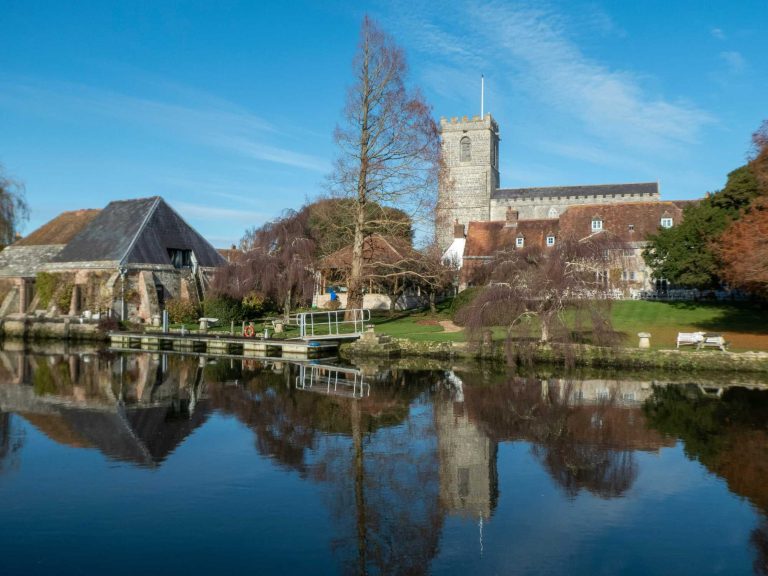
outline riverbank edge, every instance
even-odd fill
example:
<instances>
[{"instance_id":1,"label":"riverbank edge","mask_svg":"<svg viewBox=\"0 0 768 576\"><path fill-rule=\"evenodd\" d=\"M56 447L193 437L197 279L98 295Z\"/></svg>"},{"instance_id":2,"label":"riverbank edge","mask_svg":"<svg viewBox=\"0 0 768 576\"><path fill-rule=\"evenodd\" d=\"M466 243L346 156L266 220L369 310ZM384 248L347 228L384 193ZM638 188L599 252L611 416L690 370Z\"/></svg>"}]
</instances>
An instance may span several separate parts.
<instances>
[{"instance_id":1,"label":"riverbank edge","mask_svg":"<svg viewBox=\"0 0 768 576\"><path fill-rule=\"evenodd\" d=\"M10 339L28 341L72 341L105 342L109 339L108 334L99 328L98 324L90 323L82 323L66 319L62 321L40 321L39 319L26 317L28 318L13 319L5 318L0 320L0 337Z\"/></svg>"},{"instance_id":2,"label":"riverbank edge","mask_svg":"<svg viewBox=\"0 0 768 576\"><path fill-rule=\"evenodd\" d=\"M748 352L738 353L709 350L702 351L688 350L647 350L628 348L605 348L587 345L579 345L567 347L550 344L540 344L526 351L526 359L532 362L585 367L623 369L661 369L673 371L715 371L768 373L768 352ZM360 340L350 343L340 344L339 355L341 359L417 357L439 359L467 359L488 361L509 364L506 342L495 342L483 345L475 345L465 342L419 342L401 338L392 338L382 343ZM515 350L511 350L511 356L515 356Z\"/></svg>"}]
</instances>

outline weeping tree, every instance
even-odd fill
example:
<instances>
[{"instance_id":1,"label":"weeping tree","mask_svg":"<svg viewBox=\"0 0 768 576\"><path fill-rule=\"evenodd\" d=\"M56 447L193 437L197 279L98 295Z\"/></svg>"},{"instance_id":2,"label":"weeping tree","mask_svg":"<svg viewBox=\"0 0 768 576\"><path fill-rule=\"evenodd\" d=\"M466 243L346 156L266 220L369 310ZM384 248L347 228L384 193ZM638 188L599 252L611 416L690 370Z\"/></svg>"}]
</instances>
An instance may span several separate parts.
<instances>
[{"instance_id":1,"label":"weeping tree","mask_svg":"<svg viewBox=\"0 0 768 576\"><path fill-rule=\"evenodd\" d=\"M334 131L339 153L329 185L335 194L349 200L352 211L352 255L348 289L348 308L362 308L364 286L367 282L363 252L366 235L373 225L387 227L392 218L387 209L394 206L408 212L411 218L425 218L433 213L440 170L439 135L429 107L419 92L407 88L405 80L407 69L405 57L401 48L369 18L365 17L361 26L360 43L353 64L354 82L349 89L341 123Z\"/></svg>"},{"instance_id":2,"label":"weeping tree","mask_svg":"<svg viewBox=\"0 0 768 576\"><path fill-rule=\"evenodd\" d=\"M241 254L235 261L217 272L213 285L214 293L240 299L251 297L268 298L281 305L286 321L294 304L305 304L311 300L314 276L315 243L310 234L308 209L298 211L287 211L278 219L247 231L240 243Z\"/></svg>"},{"instance_id":3,"label":"weeping tree","mask_svg":"<svg viewBox=\"0 0 768 576\"><path fill-rule=\"evenodd\" d=\"M8 245L12 243L20 226L28 217L29 211L25 196L25 189L23 184L6 176L2 165L0 163L0 248Z\"/></svg>"},{"instance_id":4,"label":"weeping tree","mask_svg":"<svg viewBox=\"0 0 768 576\"><path fill-rule=\"evenodd\" d=\"M623 260L628 251L625 244L608 233L604 232L579 240L565 238L558 241L556 246L543 248L537 246L501 251L492 261L469 272L472 283L486 286L468 306L461 310L457 320L467 326L469 334L477 340L488 327L501 325L506 328L509 344L514 339L519 343L536 338L544 343L556 338L561 343L572 343L576 337L589 331L593 344L606 345L614 343L616 336L610 324L611 271L624 267ZM514 351L521 351L523 347L517 346Z\"/></svg>"}]
</instances>

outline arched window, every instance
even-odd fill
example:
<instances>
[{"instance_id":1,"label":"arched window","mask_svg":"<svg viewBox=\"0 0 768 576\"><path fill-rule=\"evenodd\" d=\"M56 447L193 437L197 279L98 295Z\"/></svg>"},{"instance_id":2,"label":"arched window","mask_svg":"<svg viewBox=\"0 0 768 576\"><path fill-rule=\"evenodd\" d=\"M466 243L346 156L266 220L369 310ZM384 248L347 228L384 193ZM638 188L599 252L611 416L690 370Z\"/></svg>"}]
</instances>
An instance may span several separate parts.
<instances>
[{"instance_id":1,"label":"arched window","mask_svg":"<svg viewBox=\"0 0 768 576\"><path fill-rule=\"evenodd\" d=\"M471 143L469 137L466 136L461 139L460 144L460 162L467 162L471 160Z\"/></svg>"},{"instance_id":2,"label":"arched window","mask_svg":"<svg viewBox=\"0 0 768 576\"><path fill-rule=\"evenodd\" d=\"M553 206L552 208L551 206L548 212L548 218L552 219L560 217L557 208Z\"/></svg>"}]
</instances>

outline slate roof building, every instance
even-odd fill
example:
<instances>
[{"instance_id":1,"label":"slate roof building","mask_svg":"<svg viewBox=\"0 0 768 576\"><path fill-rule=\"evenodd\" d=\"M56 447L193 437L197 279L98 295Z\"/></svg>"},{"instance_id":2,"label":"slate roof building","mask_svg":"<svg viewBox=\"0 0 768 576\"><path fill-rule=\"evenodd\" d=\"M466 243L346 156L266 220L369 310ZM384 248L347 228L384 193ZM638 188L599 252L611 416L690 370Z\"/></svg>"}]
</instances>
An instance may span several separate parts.
<instances>
[{"instance_id":1,"label":"slate roof building","mask_svg":"<svg viewBox=\"0 0 768 576\"><path fill-rule=\"evenodd\" d=\"M160 313L168 298L201 301L214 269L225 264L224 258L160 197L156 197L111 202L103 210L82 210L64 213L0 252L0 294L4 296L0 314L24 313L57 305L59 314L78 314L86 310L97 312L111 309L120 316L144 320ZM56 287L48 302L43 302L35 287L40 274L55 275Z\"/></svg>"}]
</instances>

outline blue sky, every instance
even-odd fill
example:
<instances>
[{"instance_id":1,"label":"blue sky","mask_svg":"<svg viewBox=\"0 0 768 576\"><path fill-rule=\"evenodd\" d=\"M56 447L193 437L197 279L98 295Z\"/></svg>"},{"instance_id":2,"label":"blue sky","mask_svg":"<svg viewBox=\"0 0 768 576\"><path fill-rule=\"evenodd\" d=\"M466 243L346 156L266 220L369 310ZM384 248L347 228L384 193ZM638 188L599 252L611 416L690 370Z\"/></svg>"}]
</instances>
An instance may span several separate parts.
<instances>
[{"instance_id":1,"label":"blue sky","mask_svg":"<svg viewBox=\"0 0 768 576\"><path fill-rule=\"evenodd\" d=\"M425 1L339 2L46 2L2 0L0 23L0 159L7 173L25 183L31 212L27 233L63 210L102 206L114 199L161 195L218 247L238 241L247 227L258 225L320 194L335 154L332 133L343 105L362 16L367 12L395 37L408 54L411 81L422 89L437 118L480 113L480 74L486 77L485 109L498 119L501 133L501 185L507 187L646 181L659 181L664 199L694 198L721 187L727 172L744 162L752 133L768 115L768 4L765 0L602 2L443 2Z\"/></svg>"}]
</instances>

